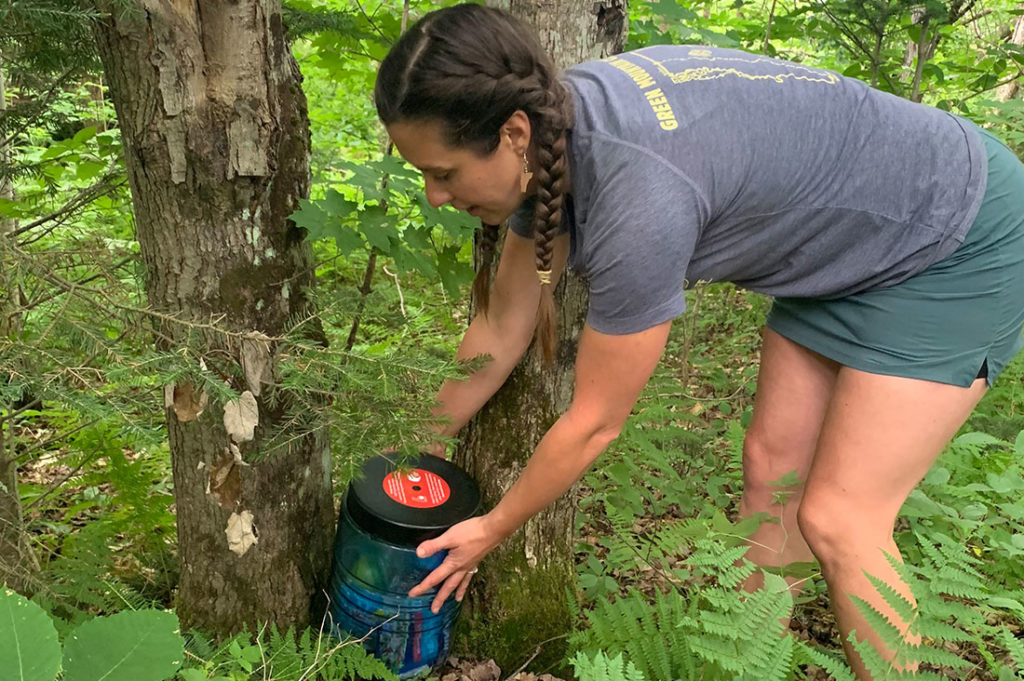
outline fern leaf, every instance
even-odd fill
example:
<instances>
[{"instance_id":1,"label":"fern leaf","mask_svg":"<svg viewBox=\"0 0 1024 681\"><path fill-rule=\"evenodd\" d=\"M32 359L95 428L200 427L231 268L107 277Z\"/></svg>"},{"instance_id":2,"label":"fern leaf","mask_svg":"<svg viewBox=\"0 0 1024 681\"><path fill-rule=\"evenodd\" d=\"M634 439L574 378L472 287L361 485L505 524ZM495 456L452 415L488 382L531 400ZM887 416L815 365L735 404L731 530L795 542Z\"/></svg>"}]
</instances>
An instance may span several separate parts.
<instances>
[{"instance_id":1,"label":"fern leaf","mask_svg":"<svg viewBox=\"0 0 1024 681\"><path fill-rule=\"evenodd\" d=\"M791 669L794 650L794 639L789 635L778 638L779 643L774 648L771 656L767 659L767 664L758 668L747 674L750 681L784 681Z\"/></svg>"},{"instance_id":2,"label":"fern leaf","mask_svg":"<svg viewBox=\"0 0 1024 681\"><path fill-rule=\"evenodd\" d=\"M829 651L825 651L801 642L797 646L798 660L804 662L816 665L828 673L836 681L858 681L846 662L845 658L841 658Z\"/></svg>"},{"instance_id":3,"label":"fern leaf","mask_svg":"<svg viewBox=\"0 0 1024 681\"><path fill-rule=\"evenodd\" d=\"M933 646L919 645L921 646L911 646L907 651L909 660L939 666L946 666L954 669L958 669L970 666L970 663L950 652Z\"/></svg>"},{"instance_id":4,"label":"fern leaf","mask_svg":"<svg viewBox=\"0 0 1024 681\"><path fill-rule=\"evenodd\" d=\"M916 604L907 599L904 595L900 593L891 585L887 582L872 575L865 573L868 579L875 589L903 622L908 624L914 621L916 616L917 611Z\"/></svg>"},{"instance_id":5,"label":"fern leaf","mask_svg":"<svg viewBox=\"0 0 1024 681\"><path fill-rule=\"evenodd\" d=\"M851 631L847 640L850 642L874 681L888 681L898 679L902 676L900 672L894 668L891 662L882 658L879 652L870 642L858 638L855 631Z\"/></svg>"},{"instance_id":6,"label":"fern leaf","mask_svg":"<svg viewBox=\"0 0 1024 681\"><path fill-rule=\"evenodd\" d=\"M884 646L893 651L897 651L904 645L905 637L903 631L899 628L885 615L879 611L871 604L859 597L851 594L850 598L854 603L857 609L881 640Z\"/></svg>"},{"instance_id":7,"label":"fern leaf","mask_svg":"<svg viewBox=\"0 0 1024 681\"><path fill-rule=\"evenodd\" d=\"M644 675L630 662L624 661L621 653L612 658L603 652L598 652L592 659L580 652L570 661L576 672L579 681L646 681Z\"/></svg>"},{"instance_id":8,"label":"fern leaf","mask_svg":"<svg viewBox=\"0 0 1024 681\"><path fill-rule=\"evenodd\" d=\"M1012 660L1016 669L1020 670L1024 668L1024 641L1014 636L1007 627L1004 626L999 629L997 636L997 640L1007 652Z\"/></svg>"}]
</instances>

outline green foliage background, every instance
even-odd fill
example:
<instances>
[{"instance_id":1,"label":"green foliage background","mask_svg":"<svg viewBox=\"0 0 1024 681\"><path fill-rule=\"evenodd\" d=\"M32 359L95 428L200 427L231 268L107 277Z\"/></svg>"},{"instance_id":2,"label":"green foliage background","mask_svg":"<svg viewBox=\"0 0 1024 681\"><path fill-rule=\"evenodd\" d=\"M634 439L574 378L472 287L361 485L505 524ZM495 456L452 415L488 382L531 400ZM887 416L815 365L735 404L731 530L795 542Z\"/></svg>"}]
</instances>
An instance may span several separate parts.
<instances>
[{"instance_id":1,"label":"green foliage background","mask_svg":"<svg viewBox=\"0 0 1024 681\"><path fill-rule=\"evenodd\" d=\"M217 400L232 398L206 370L201 352L155 353L115 116L106 99L89 29L97 14L65 0L0 3L0 56L9 110L0 113L0 177L16 192L0 201L0 372L0 455L17 460L24 529L36 567L25 574L28 589L64 645L78 627L119 612L171 608L178 571L169 455L163 425L163 387L187 375L208 386ZM676 323L664 360L619 440L586 478L579 517L578 590L571 598L580 616L564 671L586 679L730 679L851 678L827 620L825 589L816 566L801 566L806 586L797 603L793 630L783 633L776 621L791 604L776 575L768 575L766 591L742 601L734 586L754 569L742 560L745 527L733 524L739 494L742 435L750 417L765 299L729 286L699 286L689 293L690 313ZM331 0L290 0L285 9L310 108L314 188L293 219L306 230L317 254L317 303L330 348L310 348L288 338L303 364L285 362L280 381L286 389L335 395L328 412L339 489L365 457L394 444L413 450L438 384L460 370L450 361L468 315L473 220L426 204L419 175L390 152L369 98L377 62L400 30L403 6ZM993 99L999 86L1021 77L1024 49L1007 42L1007 31L1024 7L1013 1L663 0L631 3L629 48L663 42L704 43L745 49L840 71L883 89L970 117L1024 151L1024 101ZM900 654L924 661L925 672L945 678L1010 679L1022 676L1023 554L1024 362L1013 363L905 505L896 535L919 606L886 597L925 638L924 646ZM379 673L353 646L326 646L317 632L281 633L271 628L215 644L196 631L185 634L182 681L298 678L310 671L330 680ZM875 658L877 678L901 678ZM413 19L439 3L411 2ZM901 647L887 623L875 616L876 628ZM911 42L925 58L906 59Z\"/></svg>"}]
</instances>

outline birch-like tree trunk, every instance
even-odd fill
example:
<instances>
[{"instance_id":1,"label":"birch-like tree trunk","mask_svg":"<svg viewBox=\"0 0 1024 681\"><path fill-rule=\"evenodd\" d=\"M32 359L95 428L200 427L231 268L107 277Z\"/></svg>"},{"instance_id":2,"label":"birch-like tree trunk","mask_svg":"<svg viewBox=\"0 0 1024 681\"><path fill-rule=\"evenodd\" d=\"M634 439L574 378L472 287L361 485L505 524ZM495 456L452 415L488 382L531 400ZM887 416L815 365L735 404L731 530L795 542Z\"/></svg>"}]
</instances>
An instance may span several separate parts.
<instances>
[{"instance_id":1,"label":"birch-like tree trunk","mask_svg":"<svg viewBox=\"0 0 1024 681\"><path fill-rule=\"evenodd\" d=\"M12 178L6 172L10 166L10 150L6 142L8 135L5 125L0 125L0 199L12 200L15 196ZM7 109L5 66L2 52L0 52L0 120L2 120ZM0 236L12 232L16 225L14 219L0 217Z\"/></svg>"},{"instance_id":2,"label":"birch-like tree trunk","mask_svg":"<svg viewBox=\"0 0 1024 681\"><path fill-rule=\"evenodd\" d=\"M999 87L996 92L996 99L1003 102L1008 101L1014 98L1019 90L1020 86L1021 76L1014 80ZM1024 46L1024 15L1021 15L1017 18L1014 30L1009 40L1009 43L1020 46ZM1019 7L1024 12L1024 3Z\"/></svg>"},{"instance_id":3,"label":"birch-like tree trunk","mask_svg":"<svg viewBox=\"0 0 1024 681\"><path fill-rule=\"evenodd\" d=\"M565 593L574 589L573 547L575 496L572 492L528 522L525 528L512 536L482 564L480 577L466 604L471 634L466 641L476 653L494 657L503 668L523 663L539 644L566 632L572 625ZM466 428L456 456L480 482L486 501L493 506L515 481L539 440L571 402L573 392L575 348L587 309L588 291L584 280L568 270L555 292L559 333L557 355L554 366L546 368L531 354L513 372L507 383ZM612 1L568 0L540 3L524 0L507 0L488 3L506 10L532 26L559 68L621 52L627 28L627 3ZM549 659L558 659L560 647L556 642L547 648Z\"/></svg>"},{"instance_id":4,"label":"birch-like tree trunk","mask_svg":"<svg viewBox=\"0 0 1024 681\"><path fill-rule=\"evenodd\" d=\"M274 343L259 335L276 338L310 312L305 290L314 283L311 248L288 217L308 192L310 142L306 103L297 66L287 45L279 0L194 1L136 0L128 5L100 2L109 15L95 30L105 74L121 131L150 308L164 316L155 324L159 346L203 358L211 371L228 368L235 390L255 392L259 423L252 441L228 435L221 405L211 404L195 419L201 401L184 382L167 389L166 415L173 467L181 573L177 611L184 624L219 633L236 632L242 625L273 620L280 626L307 624L311 598L321 590L329 564L333 522L329 453L323 429L294 426L284 439L289 443L268 452L269 437L287 427L287 398L266 399L273 388L260 379L273 369L240 380L237 361L273 360Z\"/></svg>"},{"instance_id":5,"label":"birch-like tree trunk","mask_svg":"<svg viewBox=\"0 0 1024 681\"><path fill-rule=\"evenodd\" d=\"M0 582L22 593L31 593L31 577L38 567L24 531L23 518L19 494L15 442L12 432L13 422L7 419L13 405L0 402ZM21 329L20 298L16 272L7 253L6 243L17 226L17 220L0 217L0 342L18 333ZM7 126L0 124L0 199L13 200L15 196L13 181L9 174L10 166L10 151L5 141L8 137ZM0 121L7 110L6 85L3 57L0 53ZM0 382L8 378L0 374Z\"/></svg>"}]
</instances>

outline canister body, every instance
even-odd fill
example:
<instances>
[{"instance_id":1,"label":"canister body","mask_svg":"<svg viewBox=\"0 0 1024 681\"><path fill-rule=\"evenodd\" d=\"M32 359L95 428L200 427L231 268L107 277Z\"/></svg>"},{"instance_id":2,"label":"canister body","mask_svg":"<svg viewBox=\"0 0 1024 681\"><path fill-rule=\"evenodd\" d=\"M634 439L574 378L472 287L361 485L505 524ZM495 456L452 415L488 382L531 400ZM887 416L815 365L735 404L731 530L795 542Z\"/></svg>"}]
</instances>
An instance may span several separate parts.
<instances>
[{"instance_id":1,"label":"canister body","mask_svg":"<svg viewBox=\"0 0 1024 681\"><path fill-rule=\"evenodd\" d=\"M358 637L369 652L375 655L403 680L425 676L448 656L454 623L461 605L449 596L435 615L430 608L438 589L412 599L407 593L442 563L447 552L441 551L427 558L416 557L416 546L478 513L480 502L479 489L473 480L457 466L437 457L423 455L400 469L392 454L371 458L345 493L340 510L329 593L332 628L337 635Z\"/></svg>"},{"instance_id":2,"label":"canister body","mask_svg":"<svg viewBox=\"0 0 1024 681\"><path fill-rule=\"evenodd\" d=\"M452 598L447 599L436 615L429 609L438 590L410 599L408 591L442 563L446 552L440 552L426 559L417 558L414 546L395 545L374 537L355 524L343 502L334 549L334 569L332 574L330 610L334 626L341 631L364 640L364 647L379 658L404 680L424 675L447 658L451 641L451 631L461 605Z\"/></svg>"}]
</instances>

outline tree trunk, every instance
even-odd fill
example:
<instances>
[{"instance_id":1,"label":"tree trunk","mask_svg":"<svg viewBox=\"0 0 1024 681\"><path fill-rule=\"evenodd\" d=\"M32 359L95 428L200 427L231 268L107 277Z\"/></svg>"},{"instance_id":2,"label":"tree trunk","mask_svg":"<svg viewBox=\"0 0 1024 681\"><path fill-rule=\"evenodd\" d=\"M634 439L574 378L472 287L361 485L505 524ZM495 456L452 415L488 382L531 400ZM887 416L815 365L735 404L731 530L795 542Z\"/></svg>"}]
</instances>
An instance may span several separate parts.
<instances>
[{"instance_id":1,"label":"tree trunk","mask_svg":"<svg viewBox=\"0 0 1024 681\"><path fill-rule=\"evenodd\" d=\"M135 0L129 8L99 0L109 15L95 30L106 78L121 130L150 308L163 316L156 318L158 345L187 355L230 378L232 387L256 393L259 419L254 440L229 435L222 420L224 405L211 405L196 418L190 418L201 403L185 381L167 389L166 414L172 459L181 570L178 611L184 625L224 634L264 621L301 627L308 623L310 600L322 587L328 570L333 522L329 451L323 429L309 426L286 433L287 444L270 449L269 441L289 427L287 395L276 394L258 378L240 379L239 354L273 356L274 339L310 311L305 291L313 283L312 250L288 217L308 192L310 142L307 111L299 72L285 39L280 0L195 1Z\"/></svg>"},{"instance_id":2,"label":"tree trunk","mask_svg":"<svg viewBox=\"0 0 1024 681\"><path fill-rule=\"evenodd\" d=\"M31 577L37 565L25 532L18 488L16 452L13 430L14 423L6 416L13 411L13 405L0 401L0 582L23 594L31 593ZM20 298L16 270L6 252L6 243L17 224L17 220L0 218L0 342L21 332ZM0 125L0 199L12 200L16 197L12 180L8 174L11 164L9 147L4 142L8 135L6 125ZM0 53L0 121L7 109L6 88L3 57ZM7 376L0 375L0 381L8 380Z\"/></svg>"},{"instance_id":3,"label":"tree trunk","mask_svg":"<svg viewBox=\"0 0 1024 681\"><path fill-rule=\"evenodd\" d=\"M6 125L0 125L0 199L14 200L15 196L12 178L8 174L10 167L10 150L5 141L8 136ZM0 52L0 121L2 121L7 109L6 90L3 56ZM7 234L14 230L17 223L12 219L0 217L0 236Z\"/></svg>"},{"instance_id":4,"label":"tree trunk","mask_svg":"<svg viewBox=\"0 0 1024 681\"><path fill-rule=\"evenodd\" d=\"M1003 102L1008 101L1014 98L1019 90L1021 78L1018 78L999 87L996 92L996 99ZM1013 33L1010 39L1010 43L1019 46L1024 46L1024 15L1020 15L1017 19ZM1020 7L1024 11L1024 4Z\"/></svg>"},{"instance_id":5,"label":"tree trunk","mask_svg":"<svg viewBox=\"0 0 1024 681\"><path fill-rule=\"evenodd\" d=\"M467 601L467 619L470 630L465 644L476 653L494 657L503 668L523 663L540 644L564 634L573 625L565 593L575 590L573 565L574 493L570 493L528 522L525 528L512 536L481 565L481 578ZM545 369L531 353L514 371L507 383L465 429L457 455L481 484L486 502L493 506L515 481L541 437L570 403L573 392L576 339L584 321L588 297L587 285L575 274L567 271L556 290L559 334L555 366ZM601 58L622 51L627 25L627 3L615 1L570 0L542 3L523 0L488 3L506 9L535 28L543 45L561 68L590 59ZM542 660L560 660L562 646L555 644L545 647Z\"/></svg>"}]
</instances>

